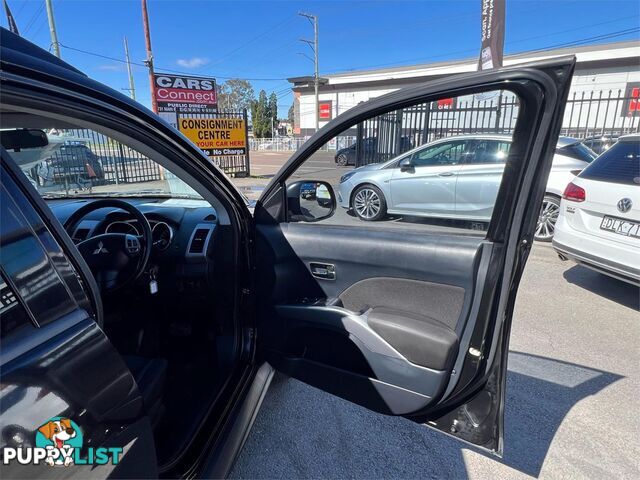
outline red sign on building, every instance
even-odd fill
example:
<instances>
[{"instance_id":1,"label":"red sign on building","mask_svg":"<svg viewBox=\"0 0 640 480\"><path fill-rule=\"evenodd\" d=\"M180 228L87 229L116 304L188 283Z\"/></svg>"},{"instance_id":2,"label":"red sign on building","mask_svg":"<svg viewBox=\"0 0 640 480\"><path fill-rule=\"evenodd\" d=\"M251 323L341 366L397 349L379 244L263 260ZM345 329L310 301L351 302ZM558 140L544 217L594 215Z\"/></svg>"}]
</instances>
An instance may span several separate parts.
<instances>
[{"instance_id":1,"label":"red sign on building","mask_svg":"<svg viewBox=\"0 0 640 480\"><path fill-rule=\"evenodd\" d=\"M444 98L436 101L432 107L438 110L450 110L455 108L455 98Z\"/></svg>"},{"instance_id":2,"label":"red sign on building","mask_svg":"<svg viewBox=\"0 0 640 480\"><path fill-rule=\"evenodd\" d=\"M321 120L331 120L332 118L332 101L321 101L318 105L318 118Z\"/></svg>"},{"instance_id":3,"label":"red sign on building","mask_svg":"<svg viewBox=\"0 0 640 480\"><path fill-rule=\"evenodd\" d=\"M622 116L640 116L640 82L628 82L626 89L624 102L622 110Z\"/></svg>"}]
</instances>

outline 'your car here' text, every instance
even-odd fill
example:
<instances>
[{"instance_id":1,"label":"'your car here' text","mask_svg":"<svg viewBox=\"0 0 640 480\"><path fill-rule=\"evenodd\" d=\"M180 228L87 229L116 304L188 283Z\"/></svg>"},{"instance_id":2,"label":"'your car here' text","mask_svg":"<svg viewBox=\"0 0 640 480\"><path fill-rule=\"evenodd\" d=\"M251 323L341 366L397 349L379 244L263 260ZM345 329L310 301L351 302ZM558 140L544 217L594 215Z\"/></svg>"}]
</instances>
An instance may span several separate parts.
<instances>
[{"instance_id":1,"label":"'your car here' text","mask_svg":"<svg viewBox=\"0 0 640 480\"><path fill-rule=\"evenodd\" d=\"M179 130L208 155L212 156L225 155L245 155L247 146L246 143L246 131L244 119L234 118L187 118L179 118Z\"/></svg>"}]
</instances>

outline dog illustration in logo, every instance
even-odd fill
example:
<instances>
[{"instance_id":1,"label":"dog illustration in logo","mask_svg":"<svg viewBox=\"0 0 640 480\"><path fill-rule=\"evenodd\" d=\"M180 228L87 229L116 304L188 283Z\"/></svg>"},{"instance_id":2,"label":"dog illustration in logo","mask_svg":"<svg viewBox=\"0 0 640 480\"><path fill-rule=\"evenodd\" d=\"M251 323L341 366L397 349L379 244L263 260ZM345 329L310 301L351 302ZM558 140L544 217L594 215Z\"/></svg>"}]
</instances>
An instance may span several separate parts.
<instances>
[{"instance_id":1,"label":"dog illustration in logo","mask_svg":"<svg viewBox=\"0 0 640 480\"><path fill-rule=\"evenodd\" d=\"M74 463L72 453L73 447L64 443L77 435L76 432L69 419L61 418L58 420L52 420L41 426L38 430L48 440L53 441L53 446L48 445L46 449L58 449L58 457L54 460L55 455L51 455L47 457L46 461L50 466L59 465L69 466Z\"/></svg>"}]
</instances>

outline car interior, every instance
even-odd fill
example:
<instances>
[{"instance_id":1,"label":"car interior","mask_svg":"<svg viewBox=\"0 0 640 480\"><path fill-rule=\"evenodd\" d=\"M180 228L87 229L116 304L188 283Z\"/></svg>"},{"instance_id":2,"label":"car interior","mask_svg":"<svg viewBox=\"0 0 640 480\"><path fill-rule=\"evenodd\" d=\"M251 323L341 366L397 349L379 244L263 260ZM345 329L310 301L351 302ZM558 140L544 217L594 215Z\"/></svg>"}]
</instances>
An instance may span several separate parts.
<instances>
[{"instance_id":1,"label":"car interior","mask_svg":"<svg viewBox=\"0 0 640 480\"><path fill-rule=\"evenodd\" d=\"M54 163L58 177L64 175L69 180L80 162L74 157L67 163L50 155L61 150L55 139L63 138L66 146L79 143L76 125L31 113L4 110L0 116L3 146L41 195L53 214L64 227L90 268L100 290L103 311L101 327L128 367L136 381L154 430L157 457L160 467L173 464L185 452L213 405L234 364L238 348L235 312L235 267L233 251L234 234L224 207L219 201L215 206L164 170L164 188L153 190L143 184L120 185L121 191L93 180L93 188L89 192L81 182L53 180L41 172ZM50 133L47 147L33 148L12 142L11 133L27 127L33 132ZM119 244L121 238L126 238L126 245Z\"/></svg>"},{"instance_id":2,"label":"car interior","mask_svg":"<svg viewBox=\"0 0 640 480\"><path fill-rule=\"evenodd\" d=\"M142 139L86 121L21 108L14 103L3 113L0 129L28 128L48 132L90 128L111 138L101 156L106 160L123 145L161 164L159 181L114 185L92 180L90 190L66 180L52 188L42 158L30 159L28 149L6 148L65 228L91 270L104 300L103 330L128 365L139 386L154 427L159 465L169 465L182 454L215 404L216 396L238 362L241 336L239 297L243 292L236 278L241 270L237 253L242 240L255 243L255 271L251 271L261 354L277 371L376 411L410 418L500 454L504 388L510 319L518 284L530 246L558 131L562 103L549 94L558 88L550 79L569 79L574 63L565 59L549 66L546 77L536 72L507 71L481 84L475 76L437 81L388 94L345 112L335 126L320 130L307 144L294 153L267 186L254 212L255 240L233 220L234 198L230 192L212 193L195 169L189 171L182 158L167 157L173 150L154 137ZM488 230L482 232L467 228L398 224L379 229L349 217L331 196L341 178L322 178L327 171L302 162L328 154L323 145L359 122L394 117L402 124L402 112L456 93L462 96L508 86L522 104ZM141 159L119 151L114 167L126 172ZM437 175L429 180L436 186L457 181L453 175ZM118 116L114 124L135 130L135 124ZM430 141L416 133L413 145ZM531 88L532 77L547 89ZM213 167L202 162L201 171Z\"/></svg>"}]
</instances>

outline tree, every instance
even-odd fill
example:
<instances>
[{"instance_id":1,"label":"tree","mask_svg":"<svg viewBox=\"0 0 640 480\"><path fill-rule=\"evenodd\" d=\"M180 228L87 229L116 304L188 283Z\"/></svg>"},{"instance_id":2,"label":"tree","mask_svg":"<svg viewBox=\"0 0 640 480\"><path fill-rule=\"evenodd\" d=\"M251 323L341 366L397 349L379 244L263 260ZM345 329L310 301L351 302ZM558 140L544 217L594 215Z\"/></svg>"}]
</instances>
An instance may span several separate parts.
<instances>
[{"instance_id":1,"label":"tree","mask_svg":"<svg viewBox=\"0 0 640 480\"><path fill-rule=\"evenodd\" d=\"M276 126L277 125L278 115L277 100L277 96L274 91L269 95L269 99L268 103L270 120L272 119L273 121L273 125Z\"/></svg>"},{"instance_id":2,"label":"tree","mask_svg":"<svg viewBox=\"0 0 640 480\"><path fill-rule=\"evenodd\" d=\"M231 79L217 86L218 108L226 110L240 111L245 108L250 109L255 97L255 93L251 83L246 80L238 79Z\"/></svg>"},{"instance_id":3,"label":"tree","mask_svg":"<svg viewBox=\"0 0 640 480\"><path fill-rule=\"evenodd\" d=\"M295 118L295 113L294 104L292 104L289 109L288 112L288 120L291 124L293 127Z\"/></svg>"},{"instance_id":4,"label":"tree","mask_svg":"<svg viewBox=\"0 0 640 480\"><path fill-rule=\"evenodd\" d=\"M266 92L261 90L258 97L258 100L253 102L251 107L253 131L255 138L267 138L271 137L271 121L269 109L269 104Z\"/></svg>"}]
</instances>

